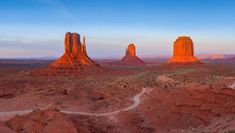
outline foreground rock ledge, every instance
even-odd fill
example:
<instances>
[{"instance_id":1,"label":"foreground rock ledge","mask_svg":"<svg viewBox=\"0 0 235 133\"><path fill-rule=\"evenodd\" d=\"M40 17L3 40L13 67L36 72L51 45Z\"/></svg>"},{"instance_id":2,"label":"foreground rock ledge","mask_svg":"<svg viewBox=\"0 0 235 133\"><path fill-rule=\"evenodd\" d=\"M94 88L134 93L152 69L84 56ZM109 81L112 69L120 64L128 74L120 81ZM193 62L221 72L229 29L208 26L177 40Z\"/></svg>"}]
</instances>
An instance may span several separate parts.
<instances>
[{"instance_id":1,"label":"foreground rock ledge","mask_svg":"<svg viewBox=\"0 0 235 133\"><path fill-rule=\"evenodd\" d=\"M77 129L75 125L72 121L69 116L67 116L56 109L50 109L46 110L36 110L29 114L21 116L16 116L6 122L5 122L8 127L17 132L21 132L34 133L38 132L43 133L48 133L52 132L59 133L78 133L79 130Z\"/></svg>"}]
</instances>

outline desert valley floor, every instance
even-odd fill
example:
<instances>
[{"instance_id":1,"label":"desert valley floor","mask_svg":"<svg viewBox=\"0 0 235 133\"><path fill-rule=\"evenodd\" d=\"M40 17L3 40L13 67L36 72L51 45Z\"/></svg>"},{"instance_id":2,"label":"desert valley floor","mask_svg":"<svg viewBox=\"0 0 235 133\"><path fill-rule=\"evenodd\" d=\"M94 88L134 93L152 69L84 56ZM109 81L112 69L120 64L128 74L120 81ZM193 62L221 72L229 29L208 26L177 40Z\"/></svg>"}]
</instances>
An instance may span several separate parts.
<instances>
[{"instance_id":1,"label":"desert valley floor","mask_svg":"<svg viewBox=\"0 0 235 133\"><path fill-rule=\"evenodd\" d=\"M151 64L140 66L120 66L108 64L106 59L97 61L104 68L103 72L95 71L91 74L83 74L75 76L54 76L38 75L34 73L40 68L47 65L52 61L40 60L0 60L0 132L18 132L22 133L37 132L49 133L50 131L59 132L66 131L70 133L74 133L79 132L84 133L88 132L97 133L109 132L114 133L141 133L170 132L174 133L181 132L235 132L235 84L235 64L233 59L227 60L204 60L203 64L193 65L167 65L162 61L151 61Z\"/></svg>"}]
</instances>

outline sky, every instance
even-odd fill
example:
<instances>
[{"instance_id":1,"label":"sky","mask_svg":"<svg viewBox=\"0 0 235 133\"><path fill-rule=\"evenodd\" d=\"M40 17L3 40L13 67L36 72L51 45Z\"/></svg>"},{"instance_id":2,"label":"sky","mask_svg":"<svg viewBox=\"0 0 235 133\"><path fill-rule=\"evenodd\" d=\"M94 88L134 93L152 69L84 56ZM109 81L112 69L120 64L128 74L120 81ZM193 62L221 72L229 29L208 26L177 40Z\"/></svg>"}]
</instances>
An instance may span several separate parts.
<instances>
[{"instance_id":1,"label":"sky","mask_svg":"<svg viewBox=\"0 0 235 133\"><path fill-rule=\"evenodd\" d=\"M235 54L235 0L0 0L0 58L15 58L48 57L58 57L64 53L64 34L67 32L76 32L87 38L87 50L89 55L94 58L99 58L120 57L124 55L125 49L129 43L135 43L137 48L137 54L140 56L149 56L172 55L173 43L178 36L185 35L190 36L194 40L195 54Z\"/></svg>"}]
</instances>

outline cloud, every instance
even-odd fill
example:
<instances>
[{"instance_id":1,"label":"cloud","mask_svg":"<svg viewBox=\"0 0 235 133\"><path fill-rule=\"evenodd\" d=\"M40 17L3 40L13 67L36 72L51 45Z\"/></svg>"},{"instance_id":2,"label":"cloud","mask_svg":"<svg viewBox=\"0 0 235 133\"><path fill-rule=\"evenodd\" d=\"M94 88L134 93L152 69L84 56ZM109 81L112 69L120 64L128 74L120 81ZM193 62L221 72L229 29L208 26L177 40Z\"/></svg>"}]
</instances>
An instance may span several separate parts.
<instances>
[{"instance_id":1,"label":"cloud","mask_svg":"<svg viewBox=\"0 0 235 133\"><path fill-rule=\"evenodd\" d=\"M40 0L40 1L48 4L52 6L56 9L56 11L60 13L66 17L71 19L75 21L78 21L78 18L66 8L66 6L59 0Z\"/></svg>"},{"instance_id":2,"label":"cloud","mask_svg":"<svg viewBox=\"0 0 235 133\"><path fill-rule=\"evenodd\" d=\"M10 57L8 56L14 57L18 57L29 56L27 57L36 56L40 57L45 56L58 56L62 54L63 52L63 42L62 42L58 40L51 40L35 41L27 42L19 40L0 40L0 57Z\"/></svg>"}]
</instances>

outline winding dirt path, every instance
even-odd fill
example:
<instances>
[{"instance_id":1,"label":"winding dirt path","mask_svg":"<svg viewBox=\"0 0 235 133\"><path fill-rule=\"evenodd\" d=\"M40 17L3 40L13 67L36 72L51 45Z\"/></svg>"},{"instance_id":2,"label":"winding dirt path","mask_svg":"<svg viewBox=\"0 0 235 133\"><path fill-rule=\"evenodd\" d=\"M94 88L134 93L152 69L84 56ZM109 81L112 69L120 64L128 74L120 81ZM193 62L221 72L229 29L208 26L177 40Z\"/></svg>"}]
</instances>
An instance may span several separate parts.
<instances>
[{"instance_id":1,"label":"winding dirt path","mask_svg":"<svg viewBox=\"0 0 235 133\"><path fill-rule=\"evenodd\" d=\"M140 99L142 95L150 93L153 89L154 88L143 88L141 92L137 94L132 98L133 102L134 103L129 106L125 107L125 108L110 112L106 112L102 113L101 112L97 113L93 112L88 112L72 111L60 109L60 111L66 114L74 114L90 116L105 116L114 115L119 113L123 111L127 111L131 110L135 108L139 105L141 101ZM30 113L34 110L32 109L27 109L29 110L12 111L10 111L0 112L0 119L1 121L5 121L8 120L16 115L22 115ZM167 80L171 80L175 81L172 79L168 77L172 75L177 75L186 73L191 72L196 70L194 69L188 69L190 70L176 72L168 74L160 75L158 78L161 80L165 81L167 78ZM40 108L42 110L46 109L50 107L50 105L46 106L48 107Z\"/></svg>"},{"instance_id":2,"label":"winding dirt path","mask_svg":"<svg viewBox=\"0 0 235 133\"><path fill-rule=\"evenodd\" d=\"M60 111L66 114L76 114L90 116L103 116L114 115L119 113L123 111L128 111L133 109L137 107L138 107L138 106L141 102L140 97L141 99L141 96L147 93L147 94L152 91L152 88L143 88L141 92L137 94L132 98L133 102L134 103L129 106L125 107L125 108L110 112L98 113L84 112L74 111L64 110L60 109ZM27 109L29 110L12 111L10 111L0 112L0 120L5 121L10 119L16 115L22 115L30 113L34 110L32 109ZM41 110L49 108L50 105L48 105L48 106L44 108L40 108Z\"/></svg>"}]
</instances>

